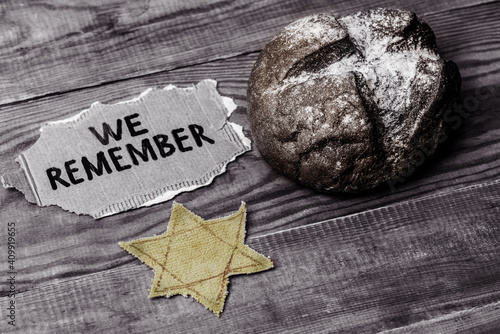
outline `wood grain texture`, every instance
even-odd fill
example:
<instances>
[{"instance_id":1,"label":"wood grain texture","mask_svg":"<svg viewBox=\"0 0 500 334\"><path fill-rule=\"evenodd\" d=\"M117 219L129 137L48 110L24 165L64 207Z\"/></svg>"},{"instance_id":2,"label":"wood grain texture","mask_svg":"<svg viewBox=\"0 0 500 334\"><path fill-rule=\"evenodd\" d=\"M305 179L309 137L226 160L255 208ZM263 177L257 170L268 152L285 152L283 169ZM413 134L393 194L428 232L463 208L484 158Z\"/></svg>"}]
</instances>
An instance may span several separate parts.
<instances>
[{"instance_id":1,"label":"wood grain texture","mask_svg":"<svg viewBox=\"0 0 500 334\"><path fill-rule=\"evenodd\" d=\"M285 5L280 1L223 1L219 0L203 1L176 1L144 0L129 2L117 0L95 1L79 1L43 0L29 5L11 0L1 4L3 37L0 41L0 76L4 90L0 98L0 104L77 89L178 68L257 51L282 27L293 20L312 13L328 11L338 15L344 15L363 8L381 6L394 6L414 10L423 16L432 13L446 24L464 22L453 16L440 15L438 11L456 7L465 12L473 5L483 3L479 0L471 2L455 0L444 6L429 0L413 3L409 1L393 1L351 2L343 0L334 4L326 0L307 1L289 0ZM488 11L489 21L498 22L498 11Z\"/></svg>"},{"instance_id":2,"label":"wood grain texture","mask_svg":"<svg viewBox=\"0 0 500 334\"><path fill-rule=\"evenodd\" d=\"M147 299L147 291L154 273L138 260L129 261L129 255L121 254L122 263L113 268L78 277L61 279L42 284L17 296L20 317L18 329L25 333L106 331L111 332L145 333L166 330L174 332L258 332L371 333L399 328L413 324L421 329L416 331L430 333L429 328L439 328L429 319L438 319L442 326L447 326L440 318L450 319L460 314L466 322L449 328L489 328L500 321L500 312L493 312L494 306L486 306L485 317L467 315L476 308L498 302L500 295L500 242L500 228L498 224L500 193L498 189L500 181L463 188L449 193L405 202L323 222L256 237L248 237L247 244L255 250L272 258L275 264L274 270L256 274L231 277L230 292L221 319L217 318L194 301L181 297ZM472 204L479 210L469 210ZM471 198L480 201L471 204Z\"/></svg>"},{"instance_id":3,"label":"wood grain texture","mask_svg":"<svg viewBox=\"0 0 500 334\"><path fill-rule=\"evenodd\" d=\"M220 93L234 98L238 108L230 120L243 125L247 136L252 137L246 115L246 85L252 67L264 43L288 22L312 12L329 11L339 15L380 5L389 5L417 11L434 29L442 55L458 63L463 79L464 114L450 121L456 130L430 161L402 183L353 196L319 194L290 182L270 169L256 149L241 156L208 187L180 195L174 199L207 219L230 214L244 200L248 206L248 244L276 260L277 268L268 274L233 277L225 313L218 323L201 305L181 297L148 300L146 291L153 276L149 270L117 247L117 242L164 232L170 213L171 201L95 221L87 216L76 216L57 207L41 208L26 202L20 192L0 188L0 222L16 222L19 302L18 320L26 332L113 332L116 328L126 332L162 332L167 324L179 331L301 331L306 326L310 331L368 333L389 330L397 332L493 333L500 328L497 308L499 285L498 274L500 236L498 232L500 179L500 3L496 1L353 1L212 1L82 1L44 0L29 4L11 1L0 3L0 88L0 173L17 170L14 158L36 141L41 123L69 117L98 101L109 103L131 99L150 87L162 87L170 83L187 86L209 77L218 80ZM0 309L5 313L6 293L5 286L0 286ZM7 228L0 228L0 240L6 239ZM0 250L0 263L6 263L6 252ZM9 328L0 321L0 333Z\"/></svg>"},{"instance_id":4,"label":"wood grain texture","mask_svg":"<svg viewBox=\"0 0 500 334\"><path fill-rule=\"evenodd\" d=\"M459 311L434 319L420 322L392 330L384 331L383 334L395 334L430 333L454 333L458 334L485 333L493 334L497 333L500 326L500 316L499 318L500 303L494 303L480 307L476 307L463 311Z\"/></svg>"},{"instance_id":5,"label":"wood grain texture","mask_svg":"<svg viewBox=\"0 0 500 334\"><path fill-rule=\"evenodd\" d=\"M249 215L253 233L257 235L337 217L419 196L428 195L480 181L497 178L500 174L499 159L500 136L499 99L500 86L490 86L494 93L484 98L479 109L463 122L453 137L422 170L402 184L396 184L394 191L387 187L359 196L323 195L301 187L278 175L262 160L257 149L247 153L228 166L228 172L216 178L212 186L179 196L175 199L205 216L215 217L231 213L241 200L253 205ZM167 219L171 206L170 202L95 221L86 216L76 216L56 207L40 208L23 200L22 194L12 189L0 189L0 218L22 223L27 235L22 237L34 250L18 256L20 263L28 268L24 271L23 281L38 282L61 276L82 274L105 268L113 263L108 263L117 253L105 258L99 253L88 252L87 248L93 244L100 244L104 252L112 249L114 236L107 233L114 230L124 238L138 229L146 228L153 234L162 232L157 225ZM52 113L62 112L66 118L104 95L112 101L132 97L146 87L172 82L185 85L211 75L220 80L221 93L234 97L237 103L242 105L246 88L246 81L229 81L224 75L234 76L247 74L255 58L250 56L195 67L131 82L65 94L30 103L25 103L3 109L19 114L25 111L26 117L17 116L3 124L5 131L0 131L2 142L9 143L1 148L2 156L0 163L3 171L16 169L15 157L32 144L38 136L38 124L56 118ZM249 137L249 127L244 108L240 107L231 119L243 125ZM72 103L78 103L82 108L70 111L63 109ZM81 267L74 264L75 258L86 265ZM474 91L465 91L464 96L474 96ZM36 268L29 265L33 261L40 264ZM92 228L84 228L90 224Z\"/></svg>"},{"instance_id":6,"label":"wood grain texture","mask_svg":"<svg viewBox=\"0 0 500 334\"><path fill-rule=\"evenodd\" d=\"M439 152L439 156L425 166L426 168L403 184L397 184L394 192L384 188L361 196L323 195L301 187L273 172L262 159L256 150L247 153L228 166L228 171L214 180L211 186L178 196L175 200L194 210L203 216L214 217L229 214L243 200L250 205L249 223L255 236L307 224L393 203L413 197L434 194L477 182L497 178L500 173L498 162L498 151L500 137L497 113L489 110L468 119L462 130L467 131L467 135L459 135ZM1 189L0 193L2 204L0 215L3 221L10 220L22 225L20 238L31 246L18 255L19 264L24 267L22 280L33 283L41 282L59 277L84 274L115 265L120 251L114 248L114 239L117 235L125 239L139 231L147 231L151 234L162 233L161 223L167 220L171 206L171 201L149 208L141 209L95 221L87 216L76 216L57 207L40 208L23 200L22 194L12 189ZM246 118L240 111L235 115L235 121L248 129ZM89 251L91 246L99 246L101 252ZM13 164L14 154L6 162ZM484 102L494 104L495 100L491 99ZM5 235L6 231L0 231L0 235ZM110 251L108 256L102 255Z\"/></svg>"}]
</instances>

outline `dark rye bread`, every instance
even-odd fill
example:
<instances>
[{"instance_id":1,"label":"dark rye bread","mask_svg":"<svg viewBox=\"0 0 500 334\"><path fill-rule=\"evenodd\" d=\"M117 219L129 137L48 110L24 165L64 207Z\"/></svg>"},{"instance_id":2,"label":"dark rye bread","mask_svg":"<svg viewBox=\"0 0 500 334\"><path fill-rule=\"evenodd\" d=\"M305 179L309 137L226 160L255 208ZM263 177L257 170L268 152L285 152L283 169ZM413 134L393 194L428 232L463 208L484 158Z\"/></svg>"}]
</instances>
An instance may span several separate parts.
<instances>
[{"instance_id":1,"label":"dark rye bread","mask_svg":"<svg viewBox=\"0 0 500 334\"><path fill-rule=\"evenodd\" d=\"M248 113L254 140L263 157L275 170L304 185L323 192L354 192L369 189L409 171L423 161L418 147L425 143L427 150L433 151L444 128L443 114L460 96L460 75L457 67L453 62L442 59L437 52L435 37L430 27L413 13L401 10L381 8L354 14L337 19L327 14L312 15L291 23L269 42L261 53L251 73L248 91Z\"/></svg>"}]
</instances>

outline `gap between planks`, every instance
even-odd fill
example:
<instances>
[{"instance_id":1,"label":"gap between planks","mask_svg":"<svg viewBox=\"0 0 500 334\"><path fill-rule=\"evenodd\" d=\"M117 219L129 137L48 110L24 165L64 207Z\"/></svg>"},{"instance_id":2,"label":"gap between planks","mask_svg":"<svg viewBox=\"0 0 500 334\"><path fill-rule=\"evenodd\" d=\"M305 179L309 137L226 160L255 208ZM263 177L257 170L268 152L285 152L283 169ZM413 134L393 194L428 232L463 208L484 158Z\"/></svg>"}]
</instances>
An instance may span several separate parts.
<instances>
[{"instance_id":1,"label":"gap between planks","mask_svg":"<svg viewBox=\"0 0 500 334\"><path fill-rule=\"evenodd\" d=\"M464 325L478 324L474 327L486 327L485 330L497 329L500 331L500 301L481 306L454 312L444 315L432 319L410 324L410 325L380 332L379 334L400 334L423 333L445 333L444 330L448 333L470 333L471 328L468 328ZM488 325L493 324L499 327L492 328ZM480 333L475 331L474 331L474 333ZM488 331L488 333L494 333L489 331ZM478 329L482 331L482 328Z\"/></svg>"},{"instance_id":2,"label":"gap between planks","mask_svg":"<svg viewBox=\"0 0 500 334\"><path fill-rule=\"evenodd\" d=\"M98 83L94 85L88 85L57 92L49 92L44 94L38 95L23 99L4 103L0 103L0 108L18 105L37 101L46 98L54 97L72 93L84 91L88 89L95 89L100 87L104 87L120 83L128 82L139 79L157 75L166 72L174 72L178 70L182 70L187 68L199 66L245 56L258 53L262 50L256 50L252 51L248 51L239 53L225 57L216 58L205 61L179 66L166 70L162 70L138 75L131 77L125 77L122 79L112 80Z\"/></svg>"},{"instance_id":3,"label":"gap between planks","mask_svg":"<svg viewBox=\"0 0 500 334\"><path fill-rule=\"evenodd\" d=\"M500 187L500 178L489 182L470 185L463 187L443 191L428 195L425 195L417 198L399 202L376 208L360 212L358 212L339 217L329 219L301 226L294 227L265 234L253 237L249 237L245 240L254 240L266 238L272 235L277 235L287 233L294 231L306 230L330 223L336 220L342 221L355 216L368 214L374 212L378 212L391 207L400 206L417 203L428 199L441 197L455 193L462 192L473 189L481 188L486 186L497 185Z\"/></svg>"}]
</instances>

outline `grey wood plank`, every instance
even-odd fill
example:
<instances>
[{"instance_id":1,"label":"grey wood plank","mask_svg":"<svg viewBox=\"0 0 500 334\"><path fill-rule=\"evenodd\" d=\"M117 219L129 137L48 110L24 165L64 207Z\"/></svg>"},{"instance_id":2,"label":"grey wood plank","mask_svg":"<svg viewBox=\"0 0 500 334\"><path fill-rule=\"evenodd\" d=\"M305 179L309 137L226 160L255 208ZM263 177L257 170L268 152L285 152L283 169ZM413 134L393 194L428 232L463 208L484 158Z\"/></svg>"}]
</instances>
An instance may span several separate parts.
<instances>
[{"instance_id":1,"label":"grey wood plank","mask_svg":"<svg viewBox=\"0 0 500 334\"><path fill-rule=\"evenodd\" d=\"M461 323L461 330L495 326L498 315L487 306L500 301L500 228L497 221L500 216L500 180L484 184L478 184L446 193L400 203L340 218L260 236L254 236L252 226L248 227L247 245L271 257L275 263L275 269L257 274L231 277L230 291L222 318L217 318L198 303L181 297L148 299L147 291L154 273L148 267L123 252L119 256L123 260L113 268L72 278L65 278L45 283L24 291L15 297L18 308L18 329L24 333L76 333L94 331L139 333L162 332L257 332L372 333L409 326L484 307L483 311ZM101 252L101 248L96 243L88 252ZM453 327L442 326L442 333L450 333ZM117 242L122 238L110 230ZM20 268L18 276L22 277L25 268ZM141 231L140 236L148 236L149 232ZM1 297L0 302L5 305L6 297ZM6 311L1 307L2 319Z\"/></svg>"},{"instance_id":2,"label":"grey wood plank","mask_svg":"<svg viewBox=\"0 0 500 334\"><path fill-rule=\"evenodd\" d=\"M341 16L357 10L380 6L393 6L415 10L421 15L431 14L440 19L433 22L450 26L461 25L463 17L458 22L455 15L444 15L438 11L459 8L466 12L471 5L482 4L495 9L488 12L492 22L498 22L498 3L491 2L455 0L440 4L430 0L420 1L388 1L382 0L354 2L346 1L332 2L325 0L308 1L290 0L285 3L277 0L261 1L163 1L159 0L127 2L116 0L82 2L76 1L45 0L34 2L7 1L2 3L1 13L3 37L0 41L0 72L2 91L0 104L8 103L102 84L229 57L258 50L285 25L298 18L313 13L327 11Z\"/></svg>"}]
</instances>

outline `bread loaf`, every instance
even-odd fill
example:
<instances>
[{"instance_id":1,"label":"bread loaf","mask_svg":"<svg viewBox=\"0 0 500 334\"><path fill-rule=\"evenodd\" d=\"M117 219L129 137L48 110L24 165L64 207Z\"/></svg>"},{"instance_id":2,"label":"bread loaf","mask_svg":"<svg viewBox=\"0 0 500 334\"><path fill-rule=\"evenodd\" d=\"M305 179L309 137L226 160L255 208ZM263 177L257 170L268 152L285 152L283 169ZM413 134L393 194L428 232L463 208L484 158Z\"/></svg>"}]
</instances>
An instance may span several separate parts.
<instances>
[{"instance_id":1,"label":"bread loaf","mask_svg":"<svg viewBox=\"0 0 500 334\"><path fill-rule=\"evenodd\" d=\"M460 95L460 74L455 64L440 57L431 28L413 13L404 10L380 8L364 12L360 12L337 19L330 14L319 14L306 17L288 25L265 46L252 70L248 91L248 114L255 143L265 160L278 172L304 185L323 192L354 192L372 188L412 169L421 157L417 154L418 146L425 142L427 149L434 150L444 126L442 114Z\"/></svg>"}]
</instances>

